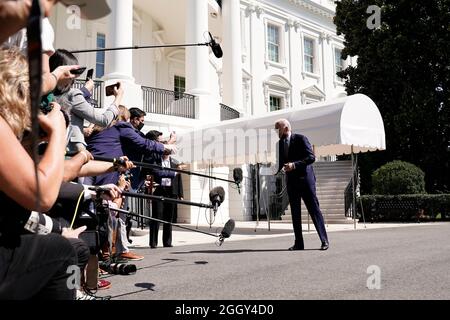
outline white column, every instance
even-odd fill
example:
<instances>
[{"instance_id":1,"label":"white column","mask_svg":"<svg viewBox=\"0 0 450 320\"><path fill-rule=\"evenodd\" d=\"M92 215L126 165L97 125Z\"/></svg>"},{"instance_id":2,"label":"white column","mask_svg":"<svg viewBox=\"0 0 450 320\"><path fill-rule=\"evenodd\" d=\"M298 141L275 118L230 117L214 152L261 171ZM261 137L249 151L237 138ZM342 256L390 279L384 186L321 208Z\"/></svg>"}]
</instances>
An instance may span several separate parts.
<instances>
[{"instance_id":1,"label":"white column","mask_svg":"<svg viewBox=\"0 0 450 320\"><path fill-rule=\"evenodd\" d=\"M223 103L240 111L242 111L243 106L242 99L242 64L241 41L240 1L232 0L222 0L223 32L223 86Z\"/></svg>"},{"instance_id":2,"label":"white column","mask_svg":"<svg viewBox=\"0 0 450 320\"><path fill-rule=\"evenodd\" d=\"M258 115L266 113L267 107L265 103L264 87L261 85L265 78L265 67L260 66L264 66L265 56L265 50L261 49L266 46L264 34L265 34L264 25L261 16L264 12L262 8L252 2L247 8L247 11L250 16L250 54L249 52L250 60L250 72L252 76L251 87L251 115Z\"/></svg>"},{"instance_id":3,"label":"white column","mask_svg":"<svg viewBox=\"0 0 450 320\"><path fill-rule=\"evenodd\" d=\"M109 0L111 11L108 22L109 26L109 32L107 36L106 43L106 47L127 47L133 45L133 0ZM108 74L103 78L106 80L118 80L122 79L134 82L134 79L132 75L132 60L133 50L118 50L108 52L106 58L106 63L108 70Z\"/></svg>"},{"instance_id":4,"label":"white column","mask_svg":"<svg viewBox=\"0 0 450 320\"><path fill-rule=\"evenodd\" d=\"M301 61L303 52L299 51L302 46L301 41L301 37L299 33L300 25L299 21L290 21L289 37L290 41L289 45L290 49L290 63L289 67L290 71L290 80L292 85L291 98L292 103L291 107L297 107L301 104L301 100L300 91L302 78L300 76L302 66Z\"/></svg>"},{"instance_id":5,"label":"white column","mask_svg":"<svg viewBox=\"0 0 450 320\"><path fill-rule=\"evenodd\" d=\"M185 61L186 65L185 69L186 75L186 92L190 94L199 95L205 95L209 94L209 67L209 48L206 46L195 46L191 47L186 47ZM202 43L206 42L205 35L208 30L208 0L186 0L186 13L185 34L187 43Z\"/></svg>"}]
</instances>

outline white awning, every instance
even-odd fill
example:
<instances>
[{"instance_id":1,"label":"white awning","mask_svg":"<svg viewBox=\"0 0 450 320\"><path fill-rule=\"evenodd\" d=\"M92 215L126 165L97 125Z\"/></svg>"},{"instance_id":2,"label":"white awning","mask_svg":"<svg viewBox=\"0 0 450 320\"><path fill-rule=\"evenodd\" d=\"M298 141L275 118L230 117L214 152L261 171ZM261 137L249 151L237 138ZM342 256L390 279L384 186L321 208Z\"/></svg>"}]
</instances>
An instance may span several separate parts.
<instances>
[{"instance_id":1,"label":"white awning","mask_svg":"<svg viewBox=\"0 0 450 320\"><path fill-rule=\"evenodd\" d=\"M218 164L239 164L261 162L276 162L276 157L278 137L274 129L274 124L279 118L284 118L290 121L293 132L306 135L314 148L315 156L351 154L352 150L356 153L385 149L385 136L383 120L374 102L362 93L329 101L321 102L273 112L260 116L235 119L207 126L182 134L179 140L179 151L176 158L185 162L210 162Z\"/></svg>"}]
</instances>

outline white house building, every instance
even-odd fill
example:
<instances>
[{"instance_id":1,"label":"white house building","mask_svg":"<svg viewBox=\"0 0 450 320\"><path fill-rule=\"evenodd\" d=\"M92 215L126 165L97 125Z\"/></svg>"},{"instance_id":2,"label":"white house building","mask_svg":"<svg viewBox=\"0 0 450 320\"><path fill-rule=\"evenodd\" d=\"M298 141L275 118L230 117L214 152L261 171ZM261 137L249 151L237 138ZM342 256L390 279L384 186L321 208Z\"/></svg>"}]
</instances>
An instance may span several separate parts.
<instances>
[{"instance_id":1,"label":"white house building","mask_svg":"<svg viewBox=\"0 0 450 320\"><path fill-rule=\"evenodd\" d=\"M55 47L71 50L117 47L204 43L209 41L208 30L223 49L223 58L217 59L208 46L172 47L153 49L120 50L114 51L76 54L82 66L95 69L94 78L100 81L96 97L105 106L109 101L104 95L104 86L121 80L125 87L124 106L142 108L147 113L144 131L157 128L166 133L173 130L179 134L200 126L238 117L259 116L273 111L346 96L343 83L336 73L354 62L351 58L342 61L343 36L337 36L333 20L335 5L334 0L110 0L111 15L95 21L77 20L75 9L57 5L50 20L55 30ZM252 198L249 194L251 185L244 182L244 191L242 195L224 185L229 196L223 207L225 212L232 208L230 216L240 220L251 220ZM185 179L185 196L193 201L208 202L208 191L214 182L193 178ZM210 219L196 208L183 208L179 214L179 221L193 223ZM228 167L215 168L215 173L224 177L229 173ZM206 172L204 167L193 164L191 168Z\"/></svg>"}]
</instances>

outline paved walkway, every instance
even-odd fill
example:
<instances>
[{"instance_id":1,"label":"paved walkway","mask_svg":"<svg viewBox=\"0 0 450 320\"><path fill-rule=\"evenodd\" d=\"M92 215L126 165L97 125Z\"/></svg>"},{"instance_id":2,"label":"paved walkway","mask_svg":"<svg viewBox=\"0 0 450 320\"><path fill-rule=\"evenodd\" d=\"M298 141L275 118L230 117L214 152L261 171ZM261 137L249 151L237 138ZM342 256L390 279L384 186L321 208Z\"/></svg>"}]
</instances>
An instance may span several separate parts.
<instances>
[{"instance_id":1,"label":"paved walkway","mask_svg":"<svg viewBox=\"0 0 450 320\"><path fill-rule=\"evenodd\" d=\"M137 253L146 258L135 263L139 271L131 275L109 275L104 278L112 283L112 288L97 292L101 296L110 295L114 300L133 299L155 300L165 310L164 314L173 315L177 307L182 306L185 300L216 300L217 304L223 304L225 300L266 300L379 299L450 299L450 274L448 270L450 263L450 243L448 239L450 223L371 224L365 230L363 225L358 225L358 230L350 232L340 230L351 230L350 226L329 226L330 250L320 251L320 242L315 232L305 233L305 251L287 251L293 239L287 224L274 225L270 233L261 228L254 232L254 223L237 223L236 233L219 248L214 245L214 238L189 231L175 231L174 236L174 248L135 248ZM135 237L145 244L146 236ZM187 305L203 306L201 301ZM166 304L165 300L177 300Z\"/></svg>"},{"instance_id":2,"label":"paved walkway","mask_svg":"<svg viewBox=\"0 0 450 320\"><path fill-rule=\"evenodd\" d=\"M272 221L270 224L270 231L268 221L260 221L257 225L257 221L236 221L234 230L230 238L226 239L225 242L234 241L269 238L291 235L294 236L292 228L292 223L289 221ZM348 231L388 228L417 227L423 227L431 224L436 226L436 223L369 223L365 224L357 222L355 230L354 224L330 224L326 226L327 232ZM174 226L172 235L174 247L178 246L198 244L211 243L211 236L196 232L178 228ZM133 242L131 248L145 248L149 247L149 241L148 228L143 229L133 228L131 238ZM223 225L218 222L212 227L205 225L200 225L180 224L183 226L218 235L222 232ZM315 229L313 224L309 224L309 230L307 224L302 225L304 234L315 234ZM162 247L162 226L159 233L158 245Z\"/></svg>"}]
</instances>

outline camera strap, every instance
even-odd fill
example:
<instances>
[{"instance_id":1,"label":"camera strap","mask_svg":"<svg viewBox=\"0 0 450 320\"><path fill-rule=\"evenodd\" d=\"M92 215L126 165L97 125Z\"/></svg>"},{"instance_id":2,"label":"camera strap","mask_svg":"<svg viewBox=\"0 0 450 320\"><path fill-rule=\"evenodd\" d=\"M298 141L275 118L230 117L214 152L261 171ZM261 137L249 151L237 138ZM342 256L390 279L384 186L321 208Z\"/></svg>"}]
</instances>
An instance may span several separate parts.
<instances>
[{"instance_id":1,"label":"camera strap","mask_svg":"<svg viewBox=\"0 0 450 320\"><path fill-rule=\"evenodd\" d=\"M32 128L31 133L32 153L32 157L35 167L35 173L37 186L36 197L36 211L40 211L40 205L41 191L39 185L37 165L38 167L38 147L39 131L38 114L40 105L42 88L42 54L41 31L41 19L42 21L41 10L39 0L33 0L27 27L28 57L29 73L30 105Z\"/></svg>"}]
</instances>

